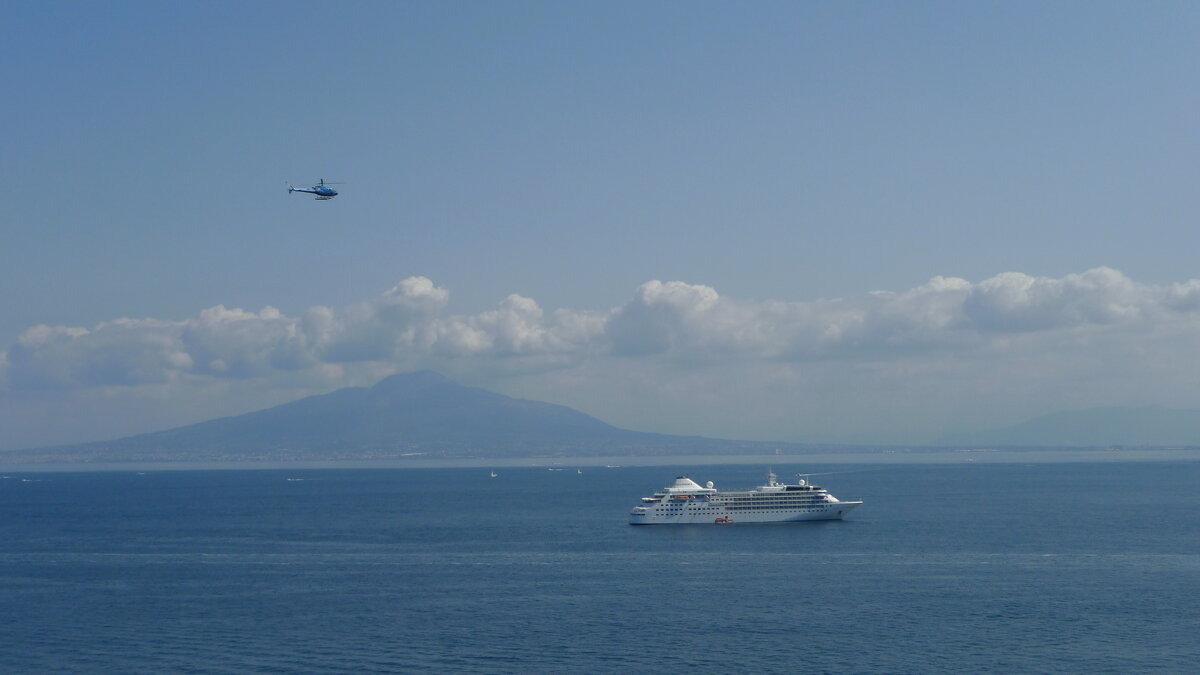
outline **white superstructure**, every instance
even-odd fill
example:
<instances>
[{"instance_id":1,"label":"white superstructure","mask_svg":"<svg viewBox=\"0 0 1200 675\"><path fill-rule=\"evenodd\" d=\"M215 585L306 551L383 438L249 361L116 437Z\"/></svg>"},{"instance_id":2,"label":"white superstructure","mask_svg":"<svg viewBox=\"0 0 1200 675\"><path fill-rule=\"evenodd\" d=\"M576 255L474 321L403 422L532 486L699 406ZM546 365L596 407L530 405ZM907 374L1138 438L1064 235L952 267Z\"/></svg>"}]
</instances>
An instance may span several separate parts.
<instances>
[{"instance_id":1,"label":"white superstructure","mask_svg":"<svg viewBox=\"0 0 1200 675\"><path fill-rule=\"evenodd\" d=\"M777 475L769 472L767 484L749 490L721 491L715 489L711 480L704 487L685 476L677 477L672 485L641 499L641 504L633 508L630 515L630 524L641 525L647 524L758 523L840 519L862 501L840 501L826 490L801 479L794 485L777 482Z\"/></svg>"}]
</instances>

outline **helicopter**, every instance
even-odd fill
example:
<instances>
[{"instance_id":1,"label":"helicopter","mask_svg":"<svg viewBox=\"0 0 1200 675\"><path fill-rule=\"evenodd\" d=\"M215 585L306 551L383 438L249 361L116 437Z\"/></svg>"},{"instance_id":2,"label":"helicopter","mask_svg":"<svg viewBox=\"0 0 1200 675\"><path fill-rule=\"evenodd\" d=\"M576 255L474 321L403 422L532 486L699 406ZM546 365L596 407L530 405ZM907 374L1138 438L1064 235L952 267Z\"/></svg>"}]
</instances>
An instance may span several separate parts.
<instances>
[{"instance_id":1,"label":"helicopter","mask_svg":"<svg viewBox=\"0 0 1200 675\"><path fill-rule=\"evenodd\" d=\"M300 192L314 194L316 200L329 200L338 195L336 190L327 186L342 183L328 183L322 178L317 185L312 186L308 188L297 188L289 184L288 188L289 194L293 192Z\"/></svg>"}]
</instances>

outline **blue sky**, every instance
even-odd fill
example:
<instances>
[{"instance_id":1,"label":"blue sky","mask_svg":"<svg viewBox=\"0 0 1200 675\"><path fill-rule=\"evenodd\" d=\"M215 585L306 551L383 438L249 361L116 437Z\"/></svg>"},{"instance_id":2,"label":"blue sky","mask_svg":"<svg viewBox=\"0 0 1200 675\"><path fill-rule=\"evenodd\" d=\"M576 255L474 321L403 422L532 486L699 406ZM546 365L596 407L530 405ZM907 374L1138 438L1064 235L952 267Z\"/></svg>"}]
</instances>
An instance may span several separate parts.
<instances>
[{"instance_id":1,"label":"blue sky","mask_svg":"<svg viewBox=\"0 0 1200 675\"><path fill-rule=\"evenodd\" d=\"M577 407L615 424L649 430L755 438L930 437L949 430L1014 422L1032 414L1093 405L1200 405L1185 371L1144 361L1189 362L1194 337L1189 280L1196 279L1200 8L1193 3L682 3L76 3L10 3L0 33L4 85L1 179L10 189L0 227L0 404L1 448L109 437L249 410L414 367L434 367L468 383ZM286 193L285 182L347 181L331 203ZM857 309L857 332L836 326L836 299ZM281 358L279 334L304 338ZM223 346L197 347L199 331ZM903 314L906 329L882 319Z\"/></svg>"}]
</instances>

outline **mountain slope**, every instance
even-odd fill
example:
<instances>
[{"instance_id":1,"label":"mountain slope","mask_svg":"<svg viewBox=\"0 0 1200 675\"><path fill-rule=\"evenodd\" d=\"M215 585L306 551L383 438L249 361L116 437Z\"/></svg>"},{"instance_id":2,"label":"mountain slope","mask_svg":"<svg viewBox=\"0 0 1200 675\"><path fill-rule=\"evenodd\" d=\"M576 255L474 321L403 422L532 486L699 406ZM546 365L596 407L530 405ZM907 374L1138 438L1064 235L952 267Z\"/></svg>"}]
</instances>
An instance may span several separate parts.
<instances>
[{"instance_id":1,"label":"mountain slope","mask_svg":"<svg viewBox=\"0 0 1200 675\"><path fill-rule=\"evenodd\" d=\"M390 376L371 387L347 388L259 411L111 441L6 453L0 457L12 461L195 461L379 459L412 455L497 457L551 455L610 455L709 452L719 448L754 448L761 452L767 444L731 442L626 431L564 406L513 398L478 388L463 386L429 370Z\"/></svg>"}]
</instances>

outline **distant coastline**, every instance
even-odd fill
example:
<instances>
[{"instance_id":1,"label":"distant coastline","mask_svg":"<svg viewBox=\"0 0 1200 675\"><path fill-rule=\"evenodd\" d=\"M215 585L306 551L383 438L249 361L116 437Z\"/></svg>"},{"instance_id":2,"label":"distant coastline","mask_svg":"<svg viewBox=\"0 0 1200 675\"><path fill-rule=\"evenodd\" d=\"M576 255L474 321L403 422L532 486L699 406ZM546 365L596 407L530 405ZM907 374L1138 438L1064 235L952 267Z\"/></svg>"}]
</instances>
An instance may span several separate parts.
<instances>
[{"instance_id":1,"label":"distant coastline","mask_svg":"<svg viewBox=\"0 0 1200 675\"><path fill-rule=\"evenodd\" d=\"M417 457L393 460L267 461L189 462L126 462L0 463L0 474L136 471L165 471L367 469L502 468L580 467L597 469L652 466L763 465L783 466L794 465L850 464L861 465L954 464L976 463L981 464L1200 461L1200 447L1131 449L1121 448L1095 449L1056 448L1052 449L932 449L835 453L741 455L617 456L607 457L511 457L497 458L467 457L463 458Z\"/></svg>"},{"instance_id":2,"label":"distant coastline","mask_svg":"<svg viewBox=\"0 0 1200 675\"><path fill-rule=\"evenodd\" d=\"M106 441L0 452L0 466L14 470L124 470L129 467L226 468L537 466L556 462L575 466L758 463L794 458L796 463L889 463L983 461L1084 461L1141 460L1187 456L1180 449L1200 447L1200 412L1150 407L1138 409L1098 409L1044 416L1010 429L915 444L755 441L671 435L622 429L562 405L514 398L458 383L430 370L390 375L370 387L350 387L245 414Z\"/></svg>"}]
</instances>

